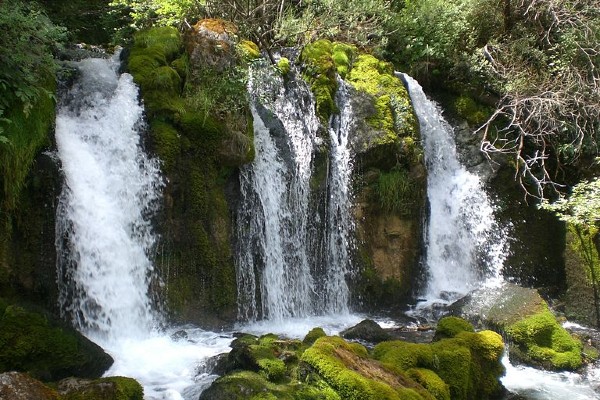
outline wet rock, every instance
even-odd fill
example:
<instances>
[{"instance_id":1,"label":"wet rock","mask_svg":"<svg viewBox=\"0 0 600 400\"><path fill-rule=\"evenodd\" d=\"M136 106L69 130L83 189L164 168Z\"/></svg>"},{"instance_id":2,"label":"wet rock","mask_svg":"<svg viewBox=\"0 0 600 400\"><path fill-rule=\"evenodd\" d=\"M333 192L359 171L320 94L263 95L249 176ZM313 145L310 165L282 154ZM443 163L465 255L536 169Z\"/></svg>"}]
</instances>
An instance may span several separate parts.
<instances>
[{"instance_id":1,"label":"wet rock","mask_svg":"<svg viewBox=\"0 0 600 400\"><path fill-rule=\"evenodd\" d=\"M3 400L59 400L58 393L46 386L41 382L24 373L14 372L0 373L0 398Z\"/></svg>"},{"instance_id":2,"label":"wet rock","mask_svg":"<svg viewBox=\"0 0 600 400\"><path fill-rule=\"evenodd\" d=\"M90 380L75 378L68 378L59 382L58 389L62 399L67 400L77 400L81 399L98 400L143 400L143 388L135 379L124 377L109 377L95 380Z\"/></svg>"},{"instance_id":3,"label":"wet rock","mask_svg":"<svg viewBox=\"0 0 600 400\"><path fill-rule=\"evenodd\" d=\"M391 336L373 320L365 319L358 324L341 332L340 335L346 339L358 340L370 343L377 343L391 339Z\"/></svg>"}]
</instances>

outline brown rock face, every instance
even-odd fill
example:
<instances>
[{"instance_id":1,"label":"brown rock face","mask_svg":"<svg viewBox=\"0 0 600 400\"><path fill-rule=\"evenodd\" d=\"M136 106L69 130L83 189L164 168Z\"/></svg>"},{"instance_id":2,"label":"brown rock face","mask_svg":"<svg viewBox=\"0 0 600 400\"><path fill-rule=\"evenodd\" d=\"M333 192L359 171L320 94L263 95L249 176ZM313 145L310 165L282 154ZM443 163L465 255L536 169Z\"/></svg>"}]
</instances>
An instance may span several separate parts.
<instances>
[{"instance_id":1,"label":"brown rock face","mask_svg":"<svg viewBox=\"0 0 600 400\"><path fill-rule=\"evenodd\" d=\"M187 33L185 40L186 51L190 56L190 66L207 66L216 70L222 71L230 67L236 63L236 46L238 42L237 29L233 23L217 19L205 19L198 22L191 31Z\"/></svg>"}]
</instances>

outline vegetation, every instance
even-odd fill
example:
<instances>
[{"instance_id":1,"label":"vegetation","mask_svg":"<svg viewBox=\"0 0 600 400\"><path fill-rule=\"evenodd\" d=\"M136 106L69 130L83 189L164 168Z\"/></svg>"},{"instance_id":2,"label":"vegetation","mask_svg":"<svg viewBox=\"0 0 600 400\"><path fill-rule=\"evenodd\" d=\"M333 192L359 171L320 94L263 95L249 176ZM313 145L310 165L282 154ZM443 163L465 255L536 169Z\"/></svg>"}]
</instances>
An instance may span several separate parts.
<instances>
[{"instance_id":1,"label":"vegetation","mask_svg":"<svg viewBox=\"0 0 600 400\"><path fill-rule=\"evenodd\" d=\"M15 0L8 0L0 3L0 29L3 33L0 38L0 107L0 209L4 212L10 212L17 206L18 198L35 155L47 141L47 134L53 123L54 115L54 98L56 65L52 56L53 52L65 37L63 28L55 26L35 3L25 3Z\"/></svg>"}]
</instances>

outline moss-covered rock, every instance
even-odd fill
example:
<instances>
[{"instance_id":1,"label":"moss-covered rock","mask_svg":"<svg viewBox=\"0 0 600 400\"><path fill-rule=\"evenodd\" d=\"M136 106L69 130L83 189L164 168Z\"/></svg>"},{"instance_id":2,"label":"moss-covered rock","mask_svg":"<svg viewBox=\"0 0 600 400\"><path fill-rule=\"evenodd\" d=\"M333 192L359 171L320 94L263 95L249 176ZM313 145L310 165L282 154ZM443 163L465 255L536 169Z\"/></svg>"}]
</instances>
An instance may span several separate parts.
<instances>
[{"instance_id":1,"label":"moss-covered rock","mask_svg":"<svg viewBox=\"0 0 600 400\"><path fill-rule=\"evenodd\" d=\"M569 334L552 313L547 304L541 297L536 290L525 288L512 284L505 283L502 287L491 290L484 289L472 293L470 297L458 303L462 315L472 319L482 319L482 322L505 334L509 341L511 358L527 364L554 370L573 370L579 368L583 363L581 342Z\"/></svg>"},{"instance_id":2,"label":"moss-covered rock","mask_svg":"<svg viewBox=\"0 0 600 400\"><path fill-rule=\"evenodd\" d=\"M327 336L325 332L322 328L318 327L311 329L303 339L303 343L308 344L306 345L311 345L319 338L325 336Z\"/></svg>"},{"instance_id":3,"label":"moss-covered rock","mask_svg":"<svg viewBox=\"0 0 600 400\"><path fill-rule=\"evenodd\" d=\"M450 338L455 337L458 333L463 332L474 332L474 328L471 323L461 318L449 316L441 319L438 323L436 328L435 339L438 340L444 338Z\"/></svg>"},{"instance_id":4,"label":"moss-covered rock","mask_svg":"<svg viewBox=\"0 0 600 400\"><path fill-rule=\"evenodd\" d=\"M374 320L367 319L360 322L360 323L341 332L340 335L346 339L365 341L371 343L377 343L391 339L391 336L378 324Z\"/></svg>"},{"instance_id":5,"label":"moss-covered rock","mask_svg":"<svg viewBox=\"0 0 600 400\"><path fill-rule=\"evenodd\" d=\"M98 346L73 329L62 327L50 320L47 316L28 311L18 306L10 305L3 309L0 318L0 371L22 371L44 380L58 380L68 376L95 378L100 376L113 364L113 359Z\"/></svg>"},{"instance_id":6,"label":"moss-covered rock","mask_svg":"<svg viewBox=\"0 0 600 400\"><path fill-rule=\"evenodd\" d=\"M87 380L69 378L61 381L58 385L58 389L61 396L61 400L143 400L143 388L135 379L124 377L107 377L91 381Z\"/></svg>"},{"instance_id":7,"label":"moss-covered rock","mask_svg":"<svg viewBox=\"0 0 600 400\"><path fill-rule=\"evenodd\" d=\"M460 331L452 338L443 339L431 344L419 344L396 341L390 342L384 342L376 346L373 351L374 357L385 364L406 372L416 368L430 370L442 380L448 386L451 399L486 399L493 398L501 393L502 387L499 381L504 372L501 362L504 347L501 336L491 331L474 332ZM438 399L445 398L446 392L434 375L428 374L430 379L426 385L433 387ZM428 376L419 371L422 379ZM410 374L415 375L414 369Z\"/></svg>"}]
</instances>

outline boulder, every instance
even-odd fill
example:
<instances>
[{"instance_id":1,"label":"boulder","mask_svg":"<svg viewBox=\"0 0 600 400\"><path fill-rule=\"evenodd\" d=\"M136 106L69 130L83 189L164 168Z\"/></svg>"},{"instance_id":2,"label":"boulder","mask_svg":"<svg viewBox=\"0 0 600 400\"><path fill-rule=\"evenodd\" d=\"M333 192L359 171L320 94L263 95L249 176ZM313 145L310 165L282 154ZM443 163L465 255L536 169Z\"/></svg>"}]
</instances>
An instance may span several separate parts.
<instances>
[{"instance_id":1,"label":"boulder","mask_svg":"<svg viewBox=\"0 0 600 400\"><path fill-rule=\"evenodd\" d=\"M545 301L535 289L524 288L514 284L504 283L500 287L479 289L450 306L451 312L483 325L492 327L497 331L506 335L510 348L511 359L535 366L553 370L575 370L582 366L582 344L579 339L572 337L560 323L551 311Z\"/></svg>"},{"instance_id":2,"label":"boulder","mask_svg":"<svg viewBox=\"0 0 600 400\"><path fill-rule=\"evenodd\" d=\"M9 372L0 374L0 398L4 400L59 400L59 396L56 392L39 381L31 377L27 374L18 372Z\"/></svg>"},{"instance_id":3,"label":"boulder","mask_svg":"<svg viewBox=\"0 0 600 400\"><path fill-rule=\"evenodd\" d=\"M124 377L108 377L95 380L90 380L74 378L68 378L59 382L58 389L62 400L143 400L143 388L135 379Z\"/></svg>"},{"instance_id":4,"label":"boulder","mask_svg":"<svg viewBox=\"0 0 600 400\"><path fill-rule=\"evenodd\" d=\"M357 340L372 343L377 343L391 339L391 336L373 320L367 319L362 321L358 324L341 332L340 335L346 339Z\"/></svg>"},{"instance_id":5,"label":"boulder","mask_svg":"<svg viewBox=\"0 0 600 400\"><path fill-rule=\"evenodd\" d=\"M0 317L0 371L9 371L13 370L30 373L34 377L47 381L55 381L71 376L90 378L99 378L112 364L114 360L97 345L73 329L63 326L58 322L45 315L28 311L19 306L11 305L4 308Z\"/></svg>"}]
</instances>

